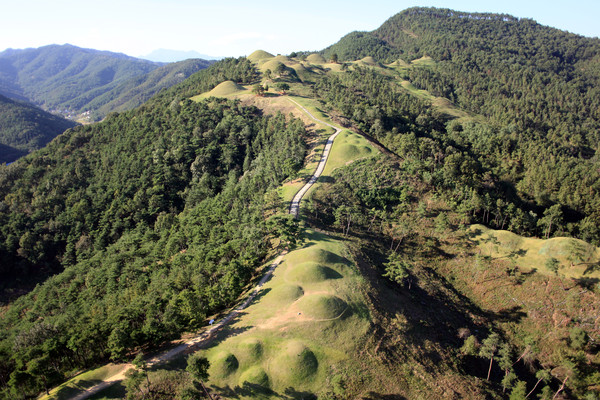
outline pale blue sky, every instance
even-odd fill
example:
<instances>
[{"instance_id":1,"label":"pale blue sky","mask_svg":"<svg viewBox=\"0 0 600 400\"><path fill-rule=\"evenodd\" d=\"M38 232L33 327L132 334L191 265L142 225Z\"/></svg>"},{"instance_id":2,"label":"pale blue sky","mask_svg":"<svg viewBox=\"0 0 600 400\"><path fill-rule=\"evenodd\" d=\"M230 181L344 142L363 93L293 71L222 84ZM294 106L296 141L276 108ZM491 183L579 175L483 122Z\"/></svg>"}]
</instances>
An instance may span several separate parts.
<instances>
[{"instance_id":1,"label":"pale blue sky","mask_svg":"<svg viewBox=\"0 0 600 400\"><path fill-rule=\"evenodd\" d=\"M395 0L329 1L323 0L279 1L271 0L225 0L219 4L214 0L105 0L92 2L84 0L0 0L2 4L0 18L0 51L6 48L21 48L68 43L78 46L120 52L135 56L143 55L159 48L196 51L213 56L236 56L247 55L259 48L274 53L286 54L296 50L319 50L335 42L344 35L354 30L373 30L394 14L412 6L431 6L461 11L506 13L519 17L532 18L540 23L587 36L600 37L600 0L594 0L505 0L501 1L445 0Z\"/></svg>"}]
</instances>

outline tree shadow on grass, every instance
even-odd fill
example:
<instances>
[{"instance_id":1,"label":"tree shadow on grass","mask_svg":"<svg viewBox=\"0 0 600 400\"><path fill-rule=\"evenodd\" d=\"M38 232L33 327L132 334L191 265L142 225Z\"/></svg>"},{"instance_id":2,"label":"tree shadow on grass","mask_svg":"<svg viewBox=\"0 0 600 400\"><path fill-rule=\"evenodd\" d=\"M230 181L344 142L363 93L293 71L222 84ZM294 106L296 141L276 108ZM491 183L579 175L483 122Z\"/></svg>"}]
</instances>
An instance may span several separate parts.
<instances>
[{"instance_id":1,"label":"tree shadow on grass","mask_svg":"<svg viewBox=\"0 0 600 400\"><path fill-rule=\"evenodd\" d=\"M102 380L98 379L92 380L81 380L76 383L71 383L61 388L57 391L55 396L59 399L65 399L70 398L76 396L80 394L87 389L99 384L103 382Z\"/></svg>"},{"instance_id":2,"label":"tree shadow on grass","mask_svg":"<svg viewBox=\"0 0 600 400\"><path fill-rule=\"evenodd\" d=\"M584 278L574 279L576 285L582 288L593 291L594 289L599 287L598 284L600 283L600 279L598 278L582 277Z\"/></svg>"},{"instance_id":3,"label":"tree shadow on grass","mask_svg":"<svg viewBox=\"0 0 600 400\"><path fill-rule=\"evenodd\" d=\"M366 400L407 400L407 398L403 396L396 394L381 394L373 392L369 392L366 397L363 398Z\"/></svg>"},{"instance_id":4,"label":"tree shadow on grass","mask_svg":"<svg viewBox=\"0 0 600 400\"><path fill-rule=\"evenodd\" d=\"M258 398L274 398L286 400L316 400L317 396L313 393L305 391L301 391L291 387L286 388L283 393L279 393L267 387L261 385L248 382L244 382L242 386L234 386L236 387L225 386L221 387L216 385L211 385L211 390L217 393L221 398L234 399L239 399L243 397Z\"/></svg>"},{"instance_id":5,"label":"tree shadow on grass","mask_svg":"<svg viewBox=\"0 0 600 400\"><path fill-rule=\"evenodd\" d=\"M517 323L521 321L521 320L528 315L522 311L522 307L517 305L507 309L503 309L497 312L489 311L485 312L486 316L492 320L504 323L509 322Z\"/></svg>"}]
</instances>

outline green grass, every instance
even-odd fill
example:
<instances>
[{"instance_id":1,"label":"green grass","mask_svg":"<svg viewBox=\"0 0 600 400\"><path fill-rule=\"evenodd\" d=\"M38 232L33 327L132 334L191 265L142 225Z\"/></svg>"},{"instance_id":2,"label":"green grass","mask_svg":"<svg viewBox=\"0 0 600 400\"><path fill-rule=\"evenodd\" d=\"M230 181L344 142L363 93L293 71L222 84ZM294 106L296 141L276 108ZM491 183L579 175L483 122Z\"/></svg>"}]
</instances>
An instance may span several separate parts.
<instances>
[{"instance_id":1,"label":"green grass","mask_svg":"<svg viewBox=\"0 0 600 400\"><path fill-rule=\"evenodd\" d=\"M479 224L470 226L468 232L471 238L478 246L482 255L496 259L508 259L513 258L518 266L525 271L535 270L540 273L548 275L555 274L545 266L548 259L555 258L559 260L560 264L558 273L566 277L573 278L591 277L596 278L600 277L600 270L589 270L592 265L600 261L600 249L592 246L580 240L566 237L560 237L545 239L523 237L508 231L491 229ZM577 262L573 263L568 259L572 256L573 248L578 245L587 250L588 262Z\"/></svg>"},{"instance_id":2,"label":"green grass","mask_svg":"<svg viewBox=\"0 0 600 400\"><path fill-rule=\"evenodd\" d=\"M285 65L284 63L275 59L273 59L267 61L263 63L259 63L259 69L263 72L267 70L267 69L271 70L274 75L276 73L275 72L280 65Z\"/></svg>"},{"instance_id":3,"label":"green grass","mask_svg":"<svg viewBox=\"0 0 600 400\"><path fill-rule=\"evenodd\" d=\"M412 61L412 64L416 65L427 66L431 66L435 65L435 61L430 57L428 56L424 56L420 58Z\"/></svg>"},{"instance_id":4,"label":"green grass","mask_svg":"<svg viewBox=\"0 0 600 400\"><path fill-rule=\"evenodd\" d=\"M301 392L319 393L325 388L332 369L347 367L358 368L352 355L360 351L360 345L367 339L370 323L368 317L353 313L349 304L364 304L365 281L358 273L343 243L329 236L306 229L299 249L289 253L253 303L244 311L239 319L220 333L215 344L202 352L208 359L220 363L211 368L209 383L218 393L220 388L228 388L240 394L240 399L259 398L280 398L288 388ZM239 361L238 368L223 368L221 360L230 354Z\"/></svg>"},{"instance_id":5,"label":"green grass","mask_svg":"<svg viewBox=\"0 0 600 400\"><path fill-rule=\"evenodd\" d=\"M250 93L246 88L231 81L226 81L221 83L211 90L211 91L192 97L191 100L196 101L210 97L226 97L238 95L242 93Z\"/></svg>"},{"instance_id":6,"label":"green grass","mask_svg":"<svg viewBox=\"0 0 600 400\"><path fill-rule=\"evenodd\" d=\"M342 167L354 161L365 158L373 157L380 153L364 138L359 134L346 130L344 130L337 136L331 149L327 163L319 181L310 189L304 197L304 199L308 199L314 191L318 189L322 182L333 178L331 175L335 169Z\"/></svg>"},{"instance_id":7,"label":"green grass","mask_svg":"<svg viewBox=\"0 0 600 400\"><path fill-rule=\"evenodd\" d=\"M257 50L255 51L246 57L251 61L251 62L256 63L262 60L272 58L274 57L274 55L263 50Z\"/></svg>"},{"instance_id":8,"label":"green grass","mask_svg":"<svg viewBox=\"0 0 600 400\"><path fill-rule=\"evenodd\" d=\"M57 400L68 399L79 394L86 389L93 386L114 375L122 371L126 368L126 364L108 364L108 365L82 373L50 391L50 395L45 395L39 398L42 400Z\"/></svg>"},{"instance_id":9,"label":"green grass","mask_svg":"<svg viewBox=\"0 0 600 400\"><path fill-rule=\"evenodd\" d=\"M330 267L312 261L308 261L297 265L289 270L287 277L287 279L300 284L307 283L321 282L330 279L337 279L343 277Z\"/></svg>"},{"instance_id":10,"label":"green grass","mask_svg":"<svg viewBox=\"0 0 600 400\"><path fill-rule=\"evenodd\" d=\"M325 125L314 122L316 130L319 134L318 140L319 142L315 148L313 154L309 156L308 160L302 169L298 173L299 179L288 183L279 188L279 193L285 202L290 202L295 195L304 185L313 174L316 169L327 139L335 130ZM301 105L314 115L318 119L331 123L329 116L320 109L318 101L304 97L290 96L295 101Z\"/></svg>"},{"instance_id":11,"label":"green grass","mask_svg":"<svg viewBox=\"0 0 600 400\"><path fill-rule=\"evenodd\" d=\"M298 305L299 309L303 311L308 316L317 320L329 320L339 318L344 314L348 307L348 305L343 300L336 296L327 294L315 294L311 295L308 295L299 300Z\"/></svg>"},{"instance_id":12,"label":"green grass","mask_svg":"<svg viewBox=\"0 0 600 400\"><path fill-rule=\"evenodd\" d=\"M314 53L307 56L306 61L313 64L324 64L327 62L324 57L319 54Z\"/></svg>"},{"instance_id":13,"label":"green grass","mask_svg":"<svg viewBox=\"0 0 600 400\"><path fill-rule=\"evenodd\" d=\"M319 365L318 361L314 353L307 347L299 341L292 340L286 344L279 355L273 359L270 370L274 381L278 384L301 384L317 373Z\"/></svg>"},{"instance_id":14,"label":"green grass","mask_svg":"<svg viewBox=\"0 0 600 400\"><path fill-rule=\"evenodd\" d=\"M268 376L266 372L260 367L257 366L250 368L243 373L240 378L239 381L240 386L244 386L245 383L249 383L255 385L257 385L264 388L268 388L270 385L270 381Z\"/></svg>"}]
</instances>

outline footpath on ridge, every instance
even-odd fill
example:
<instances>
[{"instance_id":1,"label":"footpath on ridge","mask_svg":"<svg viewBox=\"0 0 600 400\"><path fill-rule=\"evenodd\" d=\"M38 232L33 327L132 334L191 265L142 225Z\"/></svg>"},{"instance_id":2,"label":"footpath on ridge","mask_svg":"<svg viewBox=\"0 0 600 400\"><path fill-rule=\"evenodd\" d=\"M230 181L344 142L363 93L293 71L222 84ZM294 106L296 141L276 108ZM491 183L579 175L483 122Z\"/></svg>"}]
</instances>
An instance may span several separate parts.
<instances>
[{"instance_id":1,"label":"footpath on ridge","mask_svg":"<svg viewBox=\"0 0 600 400\"><path fill-rule=\"evenodd\" d=\"M198 335L192 338L187 339L177 346L165 352L158 355L147 361L149 367L171 360L177 356L196 346L209 344L219 330L226 325L248 306L261 290L263 286L271 277L276 267L280 264L287 253L285 248L273 261L265 274L243 303L240 304L219 321L213 324L209 329ZM333 143L335 139L342 129L324 121L320 120L304 107L294 100L288 97L288 100L308 115L310 118L319 123L333 128L335 131L327 140L320 160L315 171L309 180L296 194L290 204L289 213L297 218L299 214L300 204L304 196L308 191L317 181L324 169L328 159ZM119 373L104 380L103 382L89 388L77 395L70 398L70 400L83 400L125 379L125 373L133 367L130 363Z\"/></svg>"}]
</instances>

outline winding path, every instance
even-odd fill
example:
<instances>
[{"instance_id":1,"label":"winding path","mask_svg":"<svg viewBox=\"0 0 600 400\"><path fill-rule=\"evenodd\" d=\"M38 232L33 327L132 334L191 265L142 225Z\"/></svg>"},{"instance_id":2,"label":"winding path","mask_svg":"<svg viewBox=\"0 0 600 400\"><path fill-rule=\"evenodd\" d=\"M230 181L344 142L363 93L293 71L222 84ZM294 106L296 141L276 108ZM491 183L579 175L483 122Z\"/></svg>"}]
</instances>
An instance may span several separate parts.
<instances>
[{"instance_id":1,"label":"winding path","mask_svg":"<svg viewBox=\"0 0 600 400\"><path fill-rule=\"evenodd\" d=\"M261 290L263 286L271 277L275 269L282 261L288 250L283 250L275 260L271 263L270 267L244 302L239 305L222 319L201 334L195 337L186 340L174 348L160 354L147 361L147 365L150 367L170 360L194 346L202 344L208 344L215 335L217 331L226 325L248 306ZM324 169L335 138L341 131L341 129L324 121L318 119L309 111L294 100L288 97L288 99L315 121L335 129L335 131L328 139L325 146L320 160L314 173L306 184L299 190L290 203L289 213L297 218L299 213L300 202L309 189L313 186L321 175ZM126 368L117 374L73 397L69 400L84 400L118 382L125 379L125 373L134 366L129 363Z\"/></svg>"},{"instance_id":2,"label":"winding path","mask_svg":"<svg viewBox=\"0 0 600 400\"><path fill-rule=\"evenodd\" d=\"M308 110L294 100L288 97L289 100L302 110L314 120L317 122L335 129L335 133L330 136L327 141L320 161L319 162L316 170L307 183L299 190L290 203L289 213L298 218L300 203L306 193L320 177L324 169L334 140L341 131L341 129L333 125L318 119Z\"/></svg>"}]
</instances>

